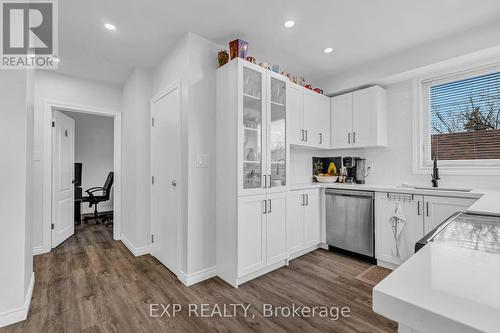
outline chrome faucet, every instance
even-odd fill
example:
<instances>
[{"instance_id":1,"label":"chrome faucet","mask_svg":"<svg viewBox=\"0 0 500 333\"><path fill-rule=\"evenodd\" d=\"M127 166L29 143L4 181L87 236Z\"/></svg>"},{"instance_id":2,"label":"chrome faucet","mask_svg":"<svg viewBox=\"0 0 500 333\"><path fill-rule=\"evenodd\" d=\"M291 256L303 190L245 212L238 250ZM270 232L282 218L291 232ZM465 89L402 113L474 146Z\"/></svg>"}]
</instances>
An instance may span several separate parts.
<instances>
[{"instance_id":1,"label":"chrome faucet","mask_svg":"<svg viewBox=\"0 0 500 333\"><path fill-rule=\"evenodd\" d=\"M432 187L438 188L438 180L440 179L439 174L439 170L437 166L437 158L436 154L434 154L433 159L433 171L431 175L432 177Z\"/></svg>"}]
</instances>

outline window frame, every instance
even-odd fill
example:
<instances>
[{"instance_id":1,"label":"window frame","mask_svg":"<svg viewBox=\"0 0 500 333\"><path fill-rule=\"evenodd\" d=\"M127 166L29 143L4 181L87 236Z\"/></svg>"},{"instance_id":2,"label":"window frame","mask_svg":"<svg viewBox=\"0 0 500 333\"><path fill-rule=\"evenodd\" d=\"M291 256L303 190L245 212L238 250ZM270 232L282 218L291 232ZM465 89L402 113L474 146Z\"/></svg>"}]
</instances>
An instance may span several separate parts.
<instances>
[{"instance_id":1,"label":"window frame","mask_svg":"<svg viewBox=\"0 0 500 333\"><path fill-rule=\"evenodd\" d=\"M417 78L412 81L413 117L413 157L414 161L413 170L415 174L426 174L432 171L431 148L429 91L431 86L441 84L448 83L465 79L493 73L500 72L500 62L473 67L463 70L459 70L436 73L423 77ZM475 174L486 175L500 175L500 159L478 159L476 160L444 160L438 161L438 166L441 174L464 175L470 176Z\"/></svg>"}]
</instances>

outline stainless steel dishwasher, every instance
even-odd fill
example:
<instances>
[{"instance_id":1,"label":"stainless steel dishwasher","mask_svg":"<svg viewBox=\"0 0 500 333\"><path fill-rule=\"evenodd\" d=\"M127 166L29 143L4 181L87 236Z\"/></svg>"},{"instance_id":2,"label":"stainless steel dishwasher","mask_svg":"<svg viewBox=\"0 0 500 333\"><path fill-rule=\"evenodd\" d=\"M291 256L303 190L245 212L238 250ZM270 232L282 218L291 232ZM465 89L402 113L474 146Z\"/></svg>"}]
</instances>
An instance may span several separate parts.
<instances>
[{"instance_id":1,"label":"stainless steel dishwasher","mask_svg":"<svg viewBox=\"0 0 500 333\"><path fill-rule=\"evenodd\" d=\"M374 192L353 190L331 189L326 188L326 239L327 243L334 251L341 252L352 255L374 263Z\"/></svg>"}]
</instances>

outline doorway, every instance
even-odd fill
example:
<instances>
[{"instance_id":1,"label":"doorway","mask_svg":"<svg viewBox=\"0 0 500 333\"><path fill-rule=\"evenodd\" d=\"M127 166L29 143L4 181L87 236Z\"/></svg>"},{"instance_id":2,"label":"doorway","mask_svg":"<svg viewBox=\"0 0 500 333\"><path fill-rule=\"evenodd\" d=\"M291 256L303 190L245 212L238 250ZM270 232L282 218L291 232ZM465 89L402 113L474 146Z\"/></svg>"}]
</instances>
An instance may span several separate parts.
<instances>
[{"instance_id":1,"label":"doorway","mask_svg":"<svg viewBox=\"0 0 500 333\"><path fill-rule=\"evenodd\" d=\"M152 240L150 253L155 257L173 273L178 275L179 258L180 220L181 212L180 205L179 184L181 153L181 98L179 82L175 82L154 98L151 103L152 128L151 133L151 172L152 176L151 195L151 226Z\"/></svg>"},{"instance_id":2,"label":"doorway","mask_svg":"<svg viewBox=\"0 0 500 333\"><path fill-rule=\"evenodd\" d=\"M100 225L109 224L109 232L115 240L119 240L121 232L121 117L120 111L95 109L79 106L66 105L61 103L47 102L44 109L44 121L48 126L44 128L44 166L43 176L44 188L43 199L44 215L43 224L44 252L48 252L63 242L74 233L77 213L75 209L75 184L79 181L76 177L78 168L76 164L80 163L83 181L82 191L83 195L88 197L87 187L103 187L112 172L113 183L109 199L98 202L99 220ZM89 142L94 148L99 147L99 151L93 157L99 160L100 165L105 163L100 172L96 173L92 166L96 162L86 157L84 162L77 160L84 157L75 157L75 132L78 133L78 127L75 131L75 118L78 124L84 118L89 119L95 118L99 124L105 119L107 126L107 143ZM94 208L89 208L89 202L82 202L81 207L81 212L89 224L95 225ZM104 162L102 152L101 145L108 145ZM103 126L97 126L93 124L86 126L92 128L95 134L96 127L103 131ZM84 141L92 140L92 133L85 133ZM100 196L104 192L95 192L95 196Z\"/></svg>"}]
</instances>

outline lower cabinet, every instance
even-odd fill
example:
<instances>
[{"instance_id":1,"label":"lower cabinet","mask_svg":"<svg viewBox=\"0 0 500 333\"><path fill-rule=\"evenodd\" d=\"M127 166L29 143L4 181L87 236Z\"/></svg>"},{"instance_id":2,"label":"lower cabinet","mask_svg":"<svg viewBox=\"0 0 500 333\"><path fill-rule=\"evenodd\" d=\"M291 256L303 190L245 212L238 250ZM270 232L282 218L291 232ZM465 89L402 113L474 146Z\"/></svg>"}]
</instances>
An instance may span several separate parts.
<instances>
[{"instance_id":1,"label":"lower cabinet","mask_svg":"<svg viewBox=\"0 0 500 333\"><path fill-rule=\"evenodd\" d=\"M375 255L377 260L386 262L393 265L398 265L415 253L414 252L415 243L423 237L423 213L422 206L423 196L414 196L413 201L399 201L407 220L398 238L397 248L391 219L394 214L397 202L392 200L387 197L387 193L376 193L375 198Z\"/></svg>"},{"instance_id":2,"label":"lower cabinet","mask_svg":"<svg viewBox=\"0 0 500 333\"><path fill-rule=\"evenodd\" d=\"M478 199L464 198L441 197L435 196L426 196L424 202L425 207L423 207L425 210L424 224L423 227L425 235L432 231L437 226L456 212L464 211Z\"/></svg>"},{"instance_id":3,"label":"lower cabinet","mask_svg":"<svg viewBox=\"0 0 500 333\"><path fill-rule=\"evenodd\" d=\"M388 193L381 192L376 194L375 201L375 255L377 260L394 265L399 265L414 254L415 243L456 212L465 211L468 207L474 203L476 199L450 197L413 195L413 200L408 200L412 196L401 195L401 199L406 198L406 200L393 200L388 197ZM397 248L394 234L393 225L390 221L395 211L398 202L400 203L407 220L397 240Z\"/></svg>"},{"instance_id":4,"label":"lower cabinet","mask_svg":"<svg viewBox=\"0 0 500 333\"><path fill-rule=\"evenodd\" d=\"M286 246L289 256L295 254L320 243L320 198L318 189L312 189L301 191L291 191L288 195L288 199L286 233L287 237Z\"/></svg>"},{"instance_id":5,"label":"lower cabinet","mask_svg":"<svg viewBox=\"0 0 500 333\"><path fill-rule=\"evenodd\" d=\"M242 277L248 274L253 273L274 264L287 258L286 243L286 230L287 192L283 193L275 193L271 194L239 197L238 202L238 238L237 253L238 269L237 276Z\"/></svg>"}]
</instances>

